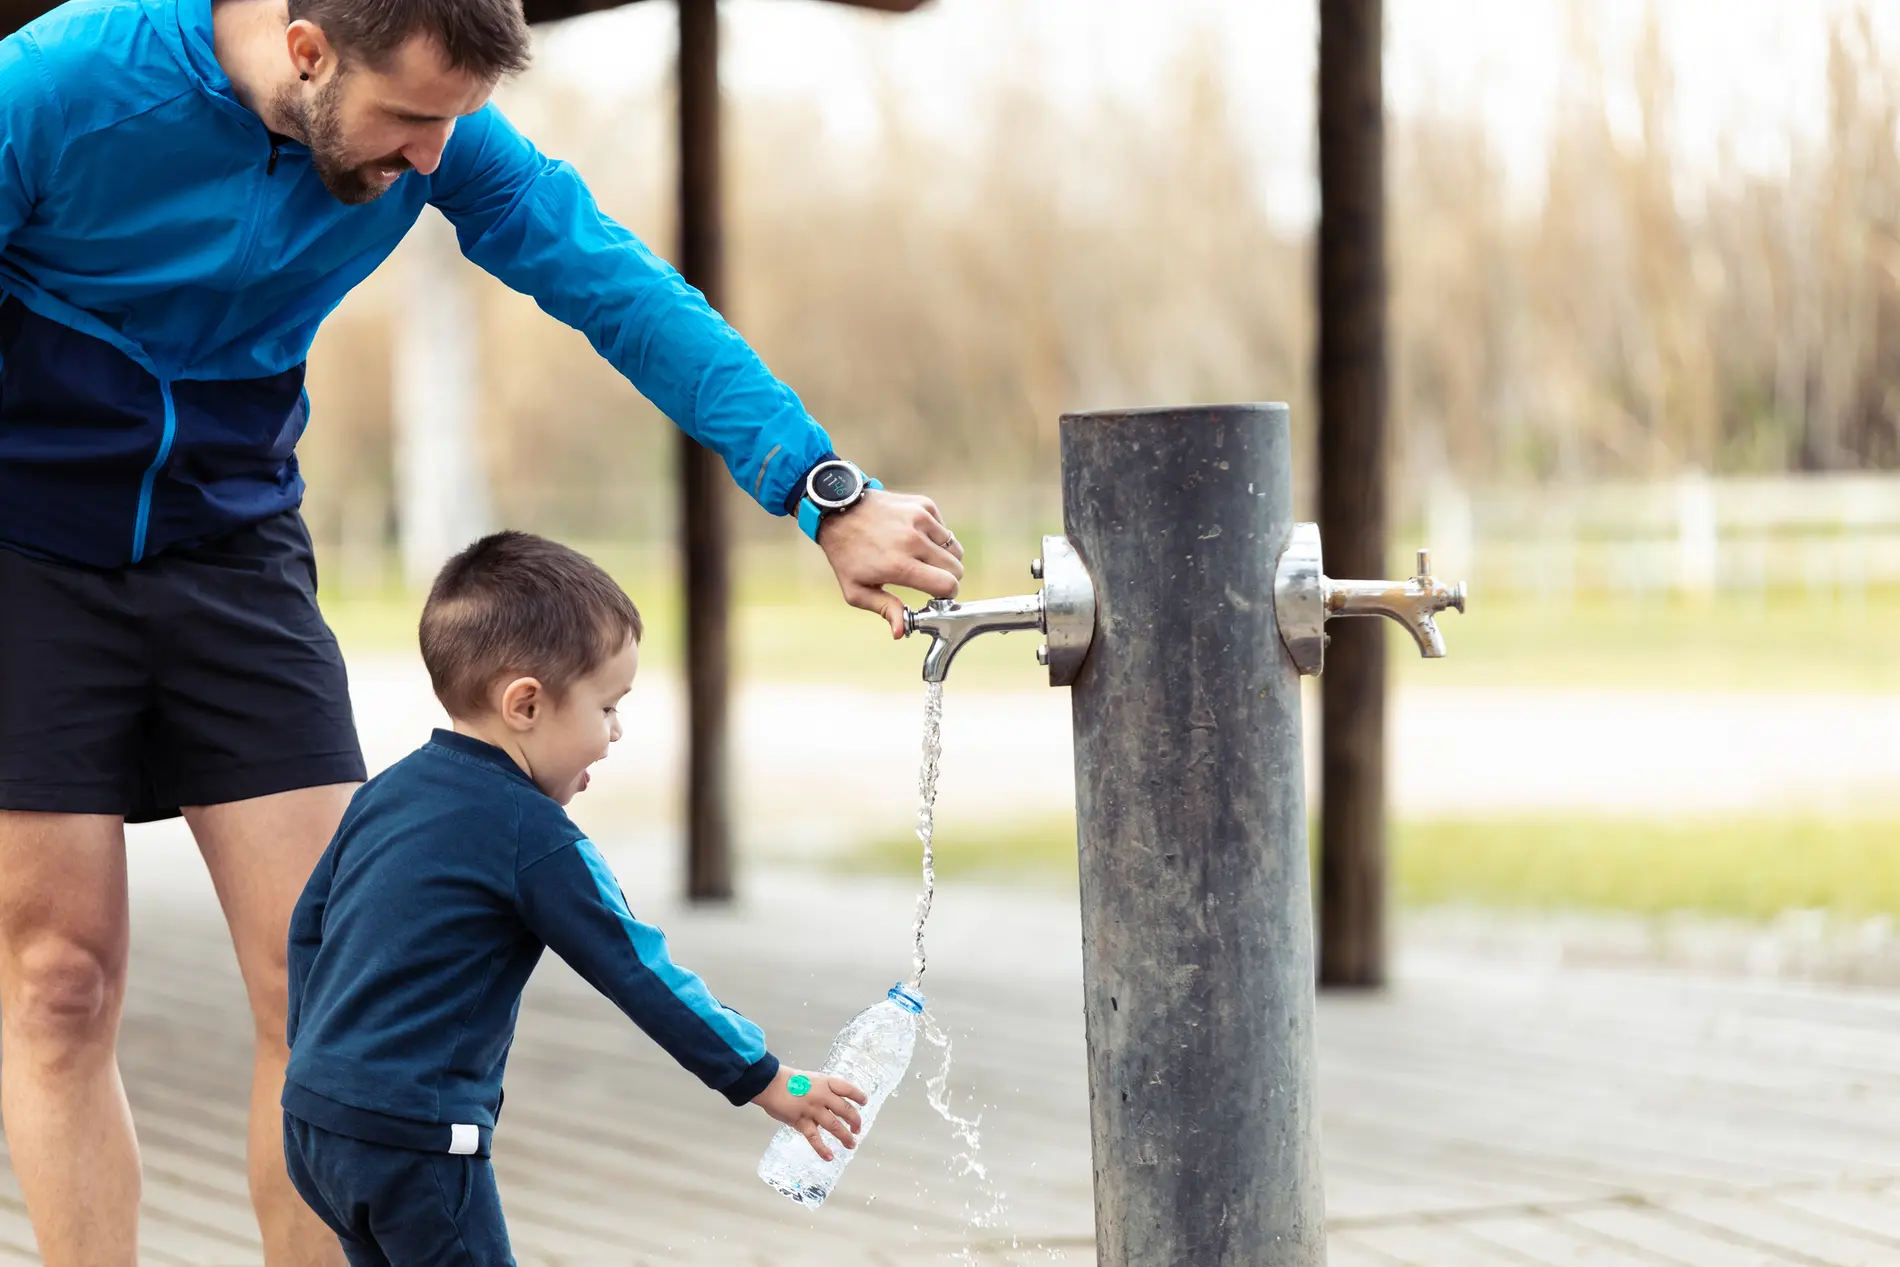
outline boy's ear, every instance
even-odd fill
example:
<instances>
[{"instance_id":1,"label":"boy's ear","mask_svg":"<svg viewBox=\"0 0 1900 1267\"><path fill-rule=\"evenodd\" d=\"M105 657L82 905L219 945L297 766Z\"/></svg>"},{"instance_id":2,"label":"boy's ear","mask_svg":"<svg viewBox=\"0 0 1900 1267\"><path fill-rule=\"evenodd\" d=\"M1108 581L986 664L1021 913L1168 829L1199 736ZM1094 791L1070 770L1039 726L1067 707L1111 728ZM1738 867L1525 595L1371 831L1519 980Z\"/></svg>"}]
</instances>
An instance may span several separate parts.
<instances>
[{"instance_id":1,"label":"boy's ear","mask_svg":"<svg viewBox=\"0 0 1900 1267\"><path fill-rule=\"evenodd\" d=\"M532 729L547 706L547 693L538 680L530 676L511 680L501 690L499 711L504 724L515 731L526 731Z\"/></svg>"}]
</instances>

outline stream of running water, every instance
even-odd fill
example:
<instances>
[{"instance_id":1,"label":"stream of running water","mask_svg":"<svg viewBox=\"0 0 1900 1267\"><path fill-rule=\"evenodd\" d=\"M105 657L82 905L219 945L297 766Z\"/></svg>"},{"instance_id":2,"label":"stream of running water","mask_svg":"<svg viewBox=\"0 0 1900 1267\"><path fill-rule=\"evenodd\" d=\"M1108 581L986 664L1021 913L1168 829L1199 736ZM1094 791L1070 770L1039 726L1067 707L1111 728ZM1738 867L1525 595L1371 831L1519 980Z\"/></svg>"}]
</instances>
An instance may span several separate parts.
<instances>
[{"instance_id":1,"label":"stream of running water","mask_svg":"<svg viewBox=\"0 0 1900 1267\"><path fill-rule=\"evenodd\" d=\"M927 685L919 785L920 804L916 824L916 833L922 844L922 871L924 888L918 902L914 932L912 985L920 985L927 966L925 947L925 931L934 900L935 876L933 844L934 816L942 743L943 682L932 682Z\"/></svg>"}]
</instances>

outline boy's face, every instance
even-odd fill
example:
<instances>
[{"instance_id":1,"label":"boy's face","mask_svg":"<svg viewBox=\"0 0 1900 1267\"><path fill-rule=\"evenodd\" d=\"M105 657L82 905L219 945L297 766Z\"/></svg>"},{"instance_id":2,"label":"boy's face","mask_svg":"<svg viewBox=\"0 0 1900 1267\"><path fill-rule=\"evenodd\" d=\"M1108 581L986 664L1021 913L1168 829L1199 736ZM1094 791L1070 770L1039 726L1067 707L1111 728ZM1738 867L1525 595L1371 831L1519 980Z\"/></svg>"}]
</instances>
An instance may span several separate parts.
<instances>
[{"instance_id":1,"label":"boy's face","mask_svg":"<svg viewBox=\"0 0 1900 1267\"><path fill-rule=\"evenodd\" d=\"M536 785L547 795L564 806L589 784L589 766L607 757L609 746L623 734L616 707L630 689L638 668L638 646L631 638L621 650L589 674L571 683L561 698L544 703L531 728L519 738Z\"/></svg>"}]
</instances>

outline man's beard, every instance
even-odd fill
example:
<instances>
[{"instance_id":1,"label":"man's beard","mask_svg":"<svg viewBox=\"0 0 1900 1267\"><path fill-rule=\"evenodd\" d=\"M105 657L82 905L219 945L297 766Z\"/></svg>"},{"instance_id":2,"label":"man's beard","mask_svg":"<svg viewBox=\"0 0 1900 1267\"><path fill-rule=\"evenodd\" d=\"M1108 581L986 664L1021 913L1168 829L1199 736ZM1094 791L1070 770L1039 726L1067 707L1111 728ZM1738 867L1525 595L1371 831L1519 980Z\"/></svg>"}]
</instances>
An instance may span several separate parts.
<instances>
[{"instance_id":1,"label":"man's beard","mask_svg":"<svg viewBox=\"0 0 1900 1267\"><path fill-rule=\"evenodd\" d=\"M343 75L337 75L307 101L288 85L280 96L279 111L286 122L300 130L302 139L310 152L313 167L328 192L346 205L362 205L376 200L394 184L373 180L367 173L373 168L406 168L408 163L397 155L363 164L348 162L341 120L340 97Z\"/></svg>"}]
</instances>

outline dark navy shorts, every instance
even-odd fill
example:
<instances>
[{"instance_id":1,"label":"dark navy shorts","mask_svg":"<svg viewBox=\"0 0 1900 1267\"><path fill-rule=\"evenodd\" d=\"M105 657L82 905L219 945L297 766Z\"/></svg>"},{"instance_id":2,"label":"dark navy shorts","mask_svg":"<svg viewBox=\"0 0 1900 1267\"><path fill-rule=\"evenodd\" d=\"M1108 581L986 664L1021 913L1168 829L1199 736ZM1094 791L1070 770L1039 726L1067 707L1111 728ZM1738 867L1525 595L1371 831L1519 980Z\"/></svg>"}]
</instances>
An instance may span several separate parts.
<instances>
[{"instance_id":1,"label":"dark navy shorts","mask_svg":"<svg viewBox=\"0 0 1900 1267\"><path fill-rule=\"evenodd\" d=\"M317 608L315 559L300 515L293 510L206 544L175 549L132 567L105 570L46 559L0 546L0 809L119 815L133 822L174 816L182 806L216 805L301 788L362 781L365 776L340 649Z\"/></svg>"},{"instance_id":2,"label":"dark navy shorts","mask_svg":"<svg viewBox=\"0 0 1900 1267\"><path fill-rule=\"evenodd\" d=\"M284 1139L287 1167L292 1183L316 1214L337 1234L351 1267L515 1267L490 1159L396 1148L335 1134L285 1114Z\"/></svg>"}]
</instances>

